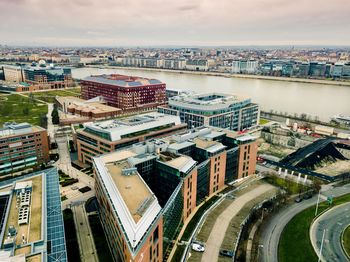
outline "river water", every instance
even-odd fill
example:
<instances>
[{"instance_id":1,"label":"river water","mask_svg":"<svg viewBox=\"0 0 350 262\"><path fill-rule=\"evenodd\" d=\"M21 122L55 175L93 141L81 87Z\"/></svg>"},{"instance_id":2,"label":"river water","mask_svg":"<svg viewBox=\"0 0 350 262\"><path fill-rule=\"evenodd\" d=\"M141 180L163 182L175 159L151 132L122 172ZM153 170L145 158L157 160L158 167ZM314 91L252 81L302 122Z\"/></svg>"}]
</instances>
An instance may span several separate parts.
<instances>
[{"instance_id":1,"label":"river water","mask_svg":"<svg viewBox=\"0 0 350 262\"><path fill-rule=\"evenodd\" d=\"M72 73L73 77L80 79L93 74L107 74L114 73L147 77L158 79L166 83L168 89L181 89L194 91L198 93L214 92L231 93L246 95L250 96L253 102L258 103L263 110L268 111L272 110L280 112L287 112L291 114L298 113L298 114L305 113L313 117L317 116L322 120L329 121L332 116L337 114L350 115L350 86L341 86L320 84L254 79L233 78L225 77L190 74L182 74L175 72L168 72L150 71L139 69L109 69L87 68L73 68Z\"/></svg>"}]
</instances>

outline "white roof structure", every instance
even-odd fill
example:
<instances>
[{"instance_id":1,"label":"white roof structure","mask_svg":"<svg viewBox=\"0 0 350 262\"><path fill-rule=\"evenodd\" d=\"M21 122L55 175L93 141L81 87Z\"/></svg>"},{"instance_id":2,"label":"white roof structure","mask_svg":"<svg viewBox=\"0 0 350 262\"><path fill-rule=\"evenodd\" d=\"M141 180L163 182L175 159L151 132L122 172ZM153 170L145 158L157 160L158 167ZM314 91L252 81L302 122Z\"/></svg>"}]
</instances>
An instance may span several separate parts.
<instances>
[{"instance_id":1,"label":"white roof structure","mask_svg":"<svg viewBox=\"0 0 350 262\"><path fill-rule=\"evenodd\" d=\"M94 131L105 133L110 135L110 141L116 141L120 140L125 136L144 131L148 131L148 130L172 124L177 125L181 125L181 120L179 116L174 116L155 112L143 114L136 116L115 120L110 120L101 122L87 123L83 126Z\"/></svg>"},{"instance_id":2,"label":"white roof structure","mask_svg":"<svg viewBox=\"0 0 350 262\"><path fill-rule=\"evenodd\" d=\"M142 241L144 236L155 220L161 211L161 207L159 204L157 199L137 171L129 165L127 159L130 157L136 156L136 153L128 150L121 150L102 156L94 158L94 163L97 174L99 176L107 191L109 200L112 204L125 233L126 238L128 241L131 248L136 248L138 244Z\"/></svg>"}]
</instances>

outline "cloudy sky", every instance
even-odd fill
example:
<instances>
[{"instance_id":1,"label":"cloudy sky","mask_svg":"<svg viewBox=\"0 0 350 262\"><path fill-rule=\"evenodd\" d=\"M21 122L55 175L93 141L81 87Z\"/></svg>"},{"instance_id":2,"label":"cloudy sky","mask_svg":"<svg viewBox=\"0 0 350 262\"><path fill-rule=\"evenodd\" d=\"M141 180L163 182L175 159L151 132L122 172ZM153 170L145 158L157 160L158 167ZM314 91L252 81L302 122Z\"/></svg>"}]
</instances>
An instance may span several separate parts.
<instances>
[{"instance_id":1,"label":"cloudy sky","mask_svg":"<svg viewBox=\"0 0 350 262\"><path fill-rule=\"evenodd\" d=\"M350 0L0 0L0 44L31 45L82 46L129 46L162 45L308 45L350 45Z\"/></svg>"}]
</instances>

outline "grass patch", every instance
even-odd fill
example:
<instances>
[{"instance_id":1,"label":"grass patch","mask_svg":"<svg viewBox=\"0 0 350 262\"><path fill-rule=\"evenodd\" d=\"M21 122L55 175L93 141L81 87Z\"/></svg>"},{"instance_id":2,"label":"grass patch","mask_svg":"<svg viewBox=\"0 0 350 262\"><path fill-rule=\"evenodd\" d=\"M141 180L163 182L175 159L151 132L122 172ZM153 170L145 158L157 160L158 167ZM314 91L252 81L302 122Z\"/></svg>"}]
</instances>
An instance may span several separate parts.
<instances>
[{"instance_id":1,"label":"grass patch","mask_svg":"<svg viewBox=\"0 0 350 262\"><path fill-rule=\"evenodd\" d=\"M281 188L287 191L287 193L292 194L290 195L301 193L311 189L303 184L299 184L288 179L284 179L276 176L268 176L264 178L265 181L273 185Z\"/></svg>"},{"instance_id":2,"label":"grass patch","mask_svg":"<svg viewBox=\"0 0 350 262\"><path fill-rule=\"evenodd\" d=\"M72 89L68 89L52 90L48 90L40 92L33 92L32 94L36 100L37 99L47 102L52 103L55 101L55 97L58 96L79 96L81 91L80 88L76 88Z\"/></svg>"},{"instance_id":3,"label":"grass patch","mask_svg":"<svg viewBox=\"0 0 350 262\"><path fill-rule=\"evenodd\" d=\"M295 215L291 220L286 226L283 231L281 236L278 248L278 256L280 262L301 262L308 261L310 262L318 260L317 256L314 251L311 242L309 235L309 229L312 222L314 218L315 212L315 205ZM350 201L350 194L333 199L333 206L342 204ZM318 212L319 214L324 211L328 208L328 203L324 202L319 204Z\"/></svg>"},{"instance_id":4,"label":"grass patch","mask_svg":"<svg viewBox=\"0 0 350 262\"><path fill-rule=\"evenodd\" d=\"M27 122L34 125L41 125L41 116L46 115L48 111L48 107L47 105L17 94L12 94L7 96L6 95L6 99L2 99L0 103L0 126L2 126L5 122L9 122L14 121L19 123L23 122Z\"/></svg>"},{"instance_id":5,"label":"grass patch","mask_svg":"<svg viewBox=\"0 0 350 262\"><path fill-rule=\"evenodd\" d=\"M343 236L343 244L345 251L349 256L350 254L350 226L348 226L345 230Z\"/></svg>"},{"instance_id":6,"label":"grass patch","mask_svg":"<svg viewBox=\"0 0 350 262\"><path fill-rule=\"evenodd\" d=\"M261 125L265 124L269 122L270 122L270 121L266 119L260 118L259 123Z\"/></svg>"},{"instance_id":7,"label":"grass patch","mask_svg":"<svg viewBox=\"0 0 350 262\"><path fill-rule=\"evenodd\" d=\"M63 211L64 225L65 231L66 245L67 251L68 261L77 261L77 262L81 261L80 257L79 246L77 240L76 228L75 227L73 213L71 209L67 209Z\"/></svg>"},{"instance_id":8,"label":"grass patch","mask_svg":"<svg viewBox=\"0 0 350 262\"><path fill-rule=\"evenodd\" d=\"M201 218L205 211L211 207L219 198L217 195L215 195L208 200L200 207L187 225L186 229L185 229L181 239L181 241L188 241L193 231Z\"/></svg>"},{"instance_id":9,"label":"grass patch","mask_svg":"<svg viewBox=\"0 0 350 262\"><path fill-rule=\"evenodd\" d=\"M176 250L171 260L171 262L176 262L181 261L181 259L186 247L186 245L178 245L176 248Z\"/></svg>"},{"instance_id":10,"label":"grass patch","mask_svg":"<svg viewBox=\"0 0 350 262\"><path fill-rule=\"evenodd\" d=\"M100 261L113 261L112 256L108 247L108 245L100 220L98 214L93 214L95 215L89 215L88 218L93 237L98 257Z\"/></svg>"}]
</instances>

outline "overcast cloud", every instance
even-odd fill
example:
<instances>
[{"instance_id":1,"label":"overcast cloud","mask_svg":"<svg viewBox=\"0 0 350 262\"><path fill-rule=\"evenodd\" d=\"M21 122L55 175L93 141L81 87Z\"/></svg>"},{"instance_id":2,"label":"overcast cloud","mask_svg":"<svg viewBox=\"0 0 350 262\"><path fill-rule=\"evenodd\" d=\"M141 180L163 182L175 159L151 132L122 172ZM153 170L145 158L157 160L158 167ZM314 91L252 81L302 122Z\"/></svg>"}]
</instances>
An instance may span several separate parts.
<instances>
[{"instance_id":1,"label":"overcast cloud","mask_svg":"<svg viewBox=\"0 0 350 262\"><path fill-rule=\"evenodd\" d=\"M0 44L79 46L93 45L98 46L132 46L155 45L306 45L350 45L350 0L218 0L84 0L0 0Z\"/></svg>"}]
</instances>

